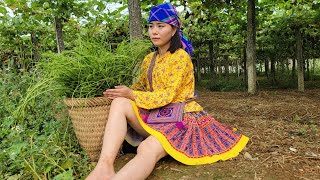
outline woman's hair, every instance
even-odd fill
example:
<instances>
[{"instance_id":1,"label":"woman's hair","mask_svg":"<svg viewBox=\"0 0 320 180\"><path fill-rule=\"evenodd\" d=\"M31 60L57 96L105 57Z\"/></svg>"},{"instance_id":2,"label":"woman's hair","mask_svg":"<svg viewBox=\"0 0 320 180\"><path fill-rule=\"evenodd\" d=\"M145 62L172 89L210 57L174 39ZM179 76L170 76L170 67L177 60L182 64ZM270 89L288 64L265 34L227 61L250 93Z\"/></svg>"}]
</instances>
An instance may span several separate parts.
<instances>
[{"instance_id":1,"label":"woman's hair","mask_svg":"<svg viewBox=\"0 0 320 180\"><path fill-rule=\"evenodd\" d=\"M183 47L181 40L180 33L179 35L178 28L177 30L173 36L172 36L169 49L167 50L170 51L172 53L173 53L178 49Z\"/></svg>"}]
</instances>

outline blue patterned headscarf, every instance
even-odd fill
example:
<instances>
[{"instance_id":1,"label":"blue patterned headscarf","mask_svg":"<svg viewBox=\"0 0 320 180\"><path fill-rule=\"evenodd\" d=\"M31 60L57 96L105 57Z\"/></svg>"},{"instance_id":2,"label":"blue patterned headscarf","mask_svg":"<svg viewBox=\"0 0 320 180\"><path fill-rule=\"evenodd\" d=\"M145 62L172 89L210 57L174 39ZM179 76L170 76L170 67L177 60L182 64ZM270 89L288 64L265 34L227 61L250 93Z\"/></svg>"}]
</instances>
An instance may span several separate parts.
<instances>
[{"instance_id":1,"label":"blue patterned headscarf","mask_svg":"<svg viewBox=\"0 0 320 180\"><path fill-rule=\"evenodd\" d=\"M193 48L192 44L190 42L187 38L182 32L180 28L181 28L181 21L175 8L173 5L167 2L168 3L161 4L152 8L150 12L150 14L148 22L149 23L153 21L158 21L166 23L174 26L178 28L178 31L180 35L182 44L185 51L191 56L192 56Z\"/></svg>"}]
</instances>

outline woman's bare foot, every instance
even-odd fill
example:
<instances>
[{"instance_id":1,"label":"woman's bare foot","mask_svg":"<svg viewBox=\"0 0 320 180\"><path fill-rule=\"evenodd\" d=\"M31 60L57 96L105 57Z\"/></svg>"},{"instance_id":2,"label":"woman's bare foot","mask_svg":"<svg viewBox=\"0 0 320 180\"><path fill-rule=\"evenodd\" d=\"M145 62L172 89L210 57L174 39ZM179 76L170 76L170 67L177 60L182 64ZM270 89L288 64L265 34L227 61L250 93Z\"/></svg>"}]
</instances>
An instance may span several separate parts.
<instances>
[{"instance_id":1,"label":"woman's bare foot","mask_svg":"<svg viewBox=\"0 0 320 180\"><path fill-rule=\"evenodd\" d=\"M88 176L86 179L87 180L107 180L111 179L111 177L115 175L115 173L113 167L103 165L99 165L99 163L94 169Z\"/></svg>"}]
</instances>

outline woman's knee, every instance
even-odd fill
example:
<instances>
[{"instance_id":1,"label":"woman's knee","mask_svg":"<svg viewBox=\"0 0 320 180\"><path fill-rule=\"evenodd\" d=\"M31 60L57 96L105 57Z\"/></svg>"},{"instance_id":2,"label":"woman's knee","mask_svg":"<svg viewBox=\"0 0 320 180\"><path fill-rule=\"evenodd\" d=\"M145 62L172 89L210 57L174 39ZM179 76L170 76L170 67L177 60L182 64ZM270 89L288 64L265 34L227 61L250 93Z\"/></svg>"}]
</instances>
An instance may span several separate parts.
<instances>
[{"instance_id":1,"label":"woman's knee","mask_svg":"<svg viewBox=\"0 0 320 180\"><path fill-rule=\"evenodd\" d=\"M112 101L110 110L115 111L120 113L121 112L125 113L126 115L129 110L130 110L131 106L131 101L129 99L121 97L119 97L112 100Z\"/></svg>"},{"instance_id":2,"label":"woman's knee","mask_svg":"<svg viewBox=\"0 0 320 180\"><path fill-rule=\"evenodd\" d=\"M166 151L164 149L161 144L155 137L151 136L148 137L148 138L141 142L137 149L137 154L140 155L144 155L155 158L157 161L161 159L163 157L167 155Z\"/></svg>"},{"instance_id":3,"label":"woman's knee","mask_svg":"<svg viewBox=\"0 0 320 180\"><path fill-rule=\"evenodd\" d=\"M118 97L118 98L113 99L111 105L112 106L124 106L129 104L130 102L130 100L126 98L122 97Z\"/></svg>"},{"instance_id":4,"label":"woman's knee","mask_svg":"<svg viewBox=\"0 0 320 180\"><path fill-rule=\"evenodd\" d=\"M138 122L136 116L134 112L131 104L131 100L127 99L128 98L118 97L120 98L116 98L112 101L110 110L115 112L118 113L123 113L121 114L125 115L127 122L131 125L132 125Z\"/></svg>"}]
</instances>

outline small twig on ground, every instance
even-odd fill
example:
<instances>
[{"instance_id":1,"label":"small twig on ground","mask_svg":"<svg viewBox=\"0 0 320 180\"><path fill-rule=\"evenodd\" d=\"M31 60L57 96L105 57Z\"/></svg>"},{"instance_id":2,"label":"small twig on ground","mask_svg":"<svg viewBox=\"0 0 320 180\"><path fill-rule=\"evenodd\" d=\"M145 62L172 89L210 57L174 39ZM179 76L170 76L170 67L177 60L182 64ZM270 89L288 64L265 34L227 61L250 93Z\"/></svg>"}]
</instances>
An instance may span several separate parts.
<instances>
[{"instance_id":1,"label":"small twig on ground","mask_svg":"<svg viewBox=\"0 0 320 180\"><path fill-rule=\"evenodd\" d=\"M320 157L304 157L302 158L309 159L320 160Z\"/></svg>"},{"instance_id":2,"label":"small twig on ground","mask_svg":"<svg viewBox=\"0 0 320 180\"><path fill-rule=\"evenodd\" d=\"M287 159L290 161L291 159L291 161L295 159L302 157L300 156L294 156L294 157Z\"/></svg>"},{"instance_id":3,"label":"small twig on ground","mask_svg":"<svg viewBox=\"0 0 320 180\"><path fill-rule=\"evenodd\" d=\"M309 180L311 179L309 179L304 177L300 177L295 175L293 176L296 177L300 179Z\"/></svg>"},{"instance_id":4,"label":"small twig on ground","mask_svg":"<svg viewBox=\"0 0 320 180\"><path fill-rule=\"evenodd\" d=\"M268 157L261 162L260 164L262 164L266 161L272 157L270 156ZM257 168L259 164L257 165L253 168L253 169Z\"/></svg>"},{"instance_id":5,"label":"small twig on ground","mask_svg":"<svg viewBox=\"0 0 320 180\"><path fill-rule=\"evenodd\" d=\"M283 167L279 161L278 162L279 166L283 169Z\"/></svg>"},{"instance_id":6,"label":"small twig on ground","mask_svg":"<svg viewBox=\"0 0 320 180\"><path fill-rule=\"evenodd\" d=\"M182 172L184 171L174 168L169 168L174 171Z\"/></svg>"},{"instance_id":7,"label":"small twig on ground","mask_svg":"<svg viewBox=\"0 0 320 180\"><path fill-rule=\"evenodd\" d=\"M261 164L265 162L266 161L272 157L270 156L268 157L261 162Z\"/></svg>"}]
</instances>

